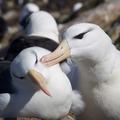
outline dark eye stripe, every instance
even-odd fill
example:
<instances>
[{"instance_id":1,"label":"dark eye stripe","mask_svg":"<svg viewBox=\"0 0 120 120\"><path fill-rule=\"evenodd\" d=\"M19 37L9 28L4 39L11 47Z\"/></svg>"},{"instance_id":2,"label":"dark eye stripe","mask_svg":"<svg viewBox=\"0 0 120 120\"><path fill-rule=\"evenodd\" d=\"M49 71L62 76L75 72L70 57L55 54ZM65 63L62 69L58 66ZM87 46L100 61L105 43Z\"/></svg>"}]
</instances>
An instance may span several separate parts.
<instances>
[{"instance_id":1,"label":"dark eye stripe","mask_svg":"<svg viewBox=\"0 0 120 120\"><path fill-rule=\"evenodd\" d=\"M13 76L19 79L24 79L26 77L22 76L20 77L16 75L13 73L12 74Z\"/></svg>"},{"instance_id":2,"label":"dark eye stripe","mask_svg":"<svg viewBox=\"0 0 120 120\"><path fill-rule=\"evenodd\" d=\"M35 64L37 64L38 63L37 54L35 54L36 58Z\"/></svg>"},{"instance_id":3,"label":"dark eye stripe","mask_svg":"<svg viewBox=\"0 0 120 120\"><path fill-rule=\"evenodd\" d=\"M38 60L37 53L35 51L32 51L34 54L36 58L35 64L39 63L38 62Z\"/></svg>"},{"instance_id":4,"label":"dark eye stripe","mask_svg":"<svg viewBox=\"0 0 120 120\"><path fill-rule=\"evenodd\" d=\"M74 38L78 39L82 39L85 34L91 31L91 29L88 30L88 31L81 33L74 37Z\"/></svg>"}]
</instances>

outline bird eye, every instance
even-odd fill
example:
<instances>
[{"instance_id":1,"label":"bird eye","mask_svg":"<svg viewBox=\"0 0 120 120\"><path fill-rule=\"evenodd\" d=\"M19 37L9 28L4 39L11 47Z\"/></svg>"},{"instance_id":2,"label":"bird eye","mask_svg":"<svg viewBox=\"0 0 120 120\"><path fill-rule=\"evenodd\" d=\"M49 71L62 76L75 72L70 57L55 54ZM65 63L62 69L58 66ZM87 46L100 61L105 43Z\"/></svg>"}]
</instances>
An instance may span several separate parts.
<instances>
[{"instance_id":1,"label":"bird eye","mask_svg":"<svg viewBox=\"0 0 120 120\"><path fill-rule=\"evenodd\" d=\"M36 52L34 51L32 51L36 58L35 63L36 65L38 62L38 57Z\"/></svg>"},{"instance_id":2,"label":"bird eye","mask_svg":"<svg viewBox=\"0 0 120 120\"><path fill-rule=\"evenodd\" d=\"M26 77L22 76L18 76L13 73L12 74L13 76L19 79L24 79Z\"/></svg>"},{"instance_id":3,"label":"bird eye","mask_svg":"<svg viewBox=\"0 0 120 120\"><path fill-rule=\"evenodd\" d=\"M37 54L35 54L36 58L35 64L37 64L38 63Z\"/></svg>"},{"instance_id":4,"label":"bird eye","mask_svg":"<svg viewBox=\"0 0 120 120\"><path fill-rule=\"evenodd\" d=\"M81 33L74 37L74 38L78 39L82 39L86 33L90 32L92 30L90 29L85 32Z\"/></svg>"}]
</instances>

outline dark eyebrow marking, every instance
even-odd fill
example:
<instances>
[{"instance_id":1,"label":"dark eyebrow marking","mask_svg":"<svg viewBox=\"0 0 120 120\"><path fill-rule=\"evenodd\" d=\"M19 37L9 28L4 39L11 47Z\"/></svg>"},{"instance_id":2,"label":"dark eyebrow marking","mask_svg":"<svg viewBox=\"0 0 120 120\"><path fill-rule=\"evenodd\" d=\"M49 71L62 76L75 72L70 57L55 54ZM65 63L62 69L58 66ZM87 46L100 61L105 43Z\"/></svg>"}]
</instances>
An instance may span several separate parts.
<instances>
[{"instance_id":1,"label":"dark eyebrow marking","mask_svg":"<svg viewBox=\"0 0 120 120\"><path fill-rule=\"evenodd\" d=\"M12 72L12 75L17 78L20 79L24 79L26 77L22 76L20 77L16 75Z\"/></svg>"},{"instance_id":2,"label":"dark eyebrow marking","mask_svg":"<svg viewBox=\"0 0 120 120\"><path fill-rule=\"evenodd\" d=\"M74 38L78 39L82 39L84 35L92 30L93 29L90 29L86 31L82 33L81 33L74 37Z\"/></svg>"},{"instance_id":3,"label":"dark eyebrow marking","mask_svg":"<svg viewBox=\"0 0 120 120\"><path fill-rule=\"evenodd\" d=\"M38 63L38 57L36 52L34 51L32 51L36 58L35 64Z\"/></svg>"}]
</instances>

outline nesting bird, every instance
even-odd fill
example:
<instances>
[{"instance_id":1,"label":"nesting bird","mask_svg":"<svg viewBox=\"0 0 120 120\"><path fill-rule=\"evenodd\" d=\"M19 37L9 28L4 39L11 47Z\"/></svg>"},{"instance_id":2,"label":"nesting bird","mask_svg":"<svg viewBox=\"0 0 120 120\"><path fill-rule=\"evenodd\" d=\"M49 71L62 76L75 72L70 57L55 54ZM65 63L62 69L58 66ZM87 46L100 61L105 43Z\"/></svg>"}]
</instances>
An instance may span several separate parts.
<instances>
[{"instance_id":1,"label":"nesting bird","mask_svg":"<svg viewBox=\"0 0 120 120\"><path fill-rule=\"evenodd\" d=\"M16 91L12 94L8 93L4 94L0 94L0 116L5 117L27 116L29 117L31 116L48 119L56 119L64 117L69 111L72 103L72 89L70 83L68 79L62 71L59 65L56 65L52 67L48 68L43 65L39 62L39 59L44 55L49 53L49 51L43 48L37 47L32 47L24 50L15 58L11 65L11 69L12 83Z\"/></svg>"},{"instance_id":2,"label":"nesting bird","mask_svg":"<svg viewBox=\"0 0 120 120\"><path fill-rule=\"evenodd\" d=\"M91 116L90 114L94 114L96 117L97 109L102 110L107 116L117 119L115 118L120 119L120 100L119 102L120 94L120 82L119 78L120 70L119 72L120 66L120 52L116 49L108 35L98 26L94 24L86 23L82 23L80 24L75 24L68 28L64 34L64 39L63 41L55 51L47 56L44 56L43 60L46 65L50 66L70 56L77 59L80 69L80 73L81 77L80 82L82 91L84 96L84 97L88 99L86 101L91 103L91 105L89 109L90 110L88 114ZM95 119L99 119L97 116ZM96 105L98 106L94 107L92 107Z\"/></svg>"},{"instance_id":3,"label":"nesting bird","mask_svg":"<svg viewBox=\"0 0 120 120\"><path fill-rule=\"evenodd\" d=\"M0 116L8 117L21 116L31 116L38 117L46 119L58 119L64 117L70 110L71 109L77 111L83 108L85 106L84 105L79 94L73 91L69 80L63 72L58 64L54 66L49 68L40 63L39 61L43 55L45 55L57 48L59 41L58 36L58 32L56 23L51 15L46 12L42 11L35 13L31 15L29 19L28 24L26 27L27 36L24 40L24 43L25 47L21 46L22 47L17 56L13 56L14 60L11 65L12 86L14 86L14 93L10 94L11 93L1 94L0 95ZM19 104L16 107L15 104ZM35 18L37 17L38 19ZM5 99L4 101L2 100Z\"/></svg>"},{"instance_id":4,"label":"nesting bird","mask_svg":"<svg viewBox=\"0 0 120 120\"><path fill-rule=\"evenodd\" d=\"M44 47L50 50L50 51L54 51L57 47L59 43L59 32L57 26L57 24L53 17L48 13L44 11L39 11L41 12L37 12L37 13L30 16L29 16L28 20L28 24L26 26L26 30L27 36L21 36L15 39L11 44L9 48L6 56L5 59L6 60L12 61L18 54L21 51L26 48L34 46ZM66 62L62 62L61 65L62 70L66 73L70 80L72 84L73 89L76 89L77 85L78 84L76 84L79 79L78 73L78 69L76 65L71 59L67 59ZM76 81L72 80L75 79L76 79ZM32 26L31 24L32 22Z\"/></svg>"},{"instance_id":5,"label":"nesting bird","mask_svg":"<svg viewBox=\"0 0 120 120\"><path fill-rule=\"evenodd\" d=\"M39 41L40 42L41 40L41 44L37 46L49 49L50 51L54 51L57 47L59 42L59 34L58 30L57 25L53 17L48 13L44 11L40 11L35 13L30 16L30 20L28 26L27 28L26 26L26 31L28 38L34 39L32 40L35 41L36 37ZM69 61L68 59L66 63L66 61L61 63L61 65L60 65L63 71L68 76L70 80L70 82L75 83L73 80L74 79L78 80L78 78L76 77L78 77L77 73L78 71L76 67L73 62L69 59ZM73 98L72 100L72 104L71 111L75 112L76 113L80 112L84 107L84 104L81 98L81 95L76 92L78 91L74 91L73 92L73 93L71 97ZM75 90L76 85L77 86L76 84L72 86L74 89ZM50 19L45 19L48 18ZM39 19L36 19L37 18ZM50 42L47 42L48 41Z\"/></svg>"}]
</instances>

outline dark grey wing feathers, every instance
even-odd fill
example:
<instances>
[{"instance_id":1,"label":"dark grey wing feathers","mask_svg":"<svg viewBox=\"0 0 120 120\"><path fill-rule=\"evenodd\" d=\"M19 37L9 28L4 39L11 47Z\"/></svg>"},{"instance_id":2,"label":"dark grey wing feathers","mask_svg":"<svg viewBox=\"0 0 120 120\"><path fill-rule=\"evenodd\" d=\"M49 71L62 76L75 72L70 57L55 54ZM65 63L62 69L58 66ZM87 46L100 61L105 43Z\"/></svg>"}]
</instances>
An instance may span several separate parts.
<instances>
[{"instance_id":1,"label":"dark grey wing feathers","mask_svg":"<svg viewBox=\"0 0 120 120\"><path fill-rule=\"evenodd\" d=\"M0 94L3 93L14 93L15 91L15 89L13 85L12 84L12 79L10 73L10 62L8 61L0 61Z\"/></svg>"}]
</instances>

